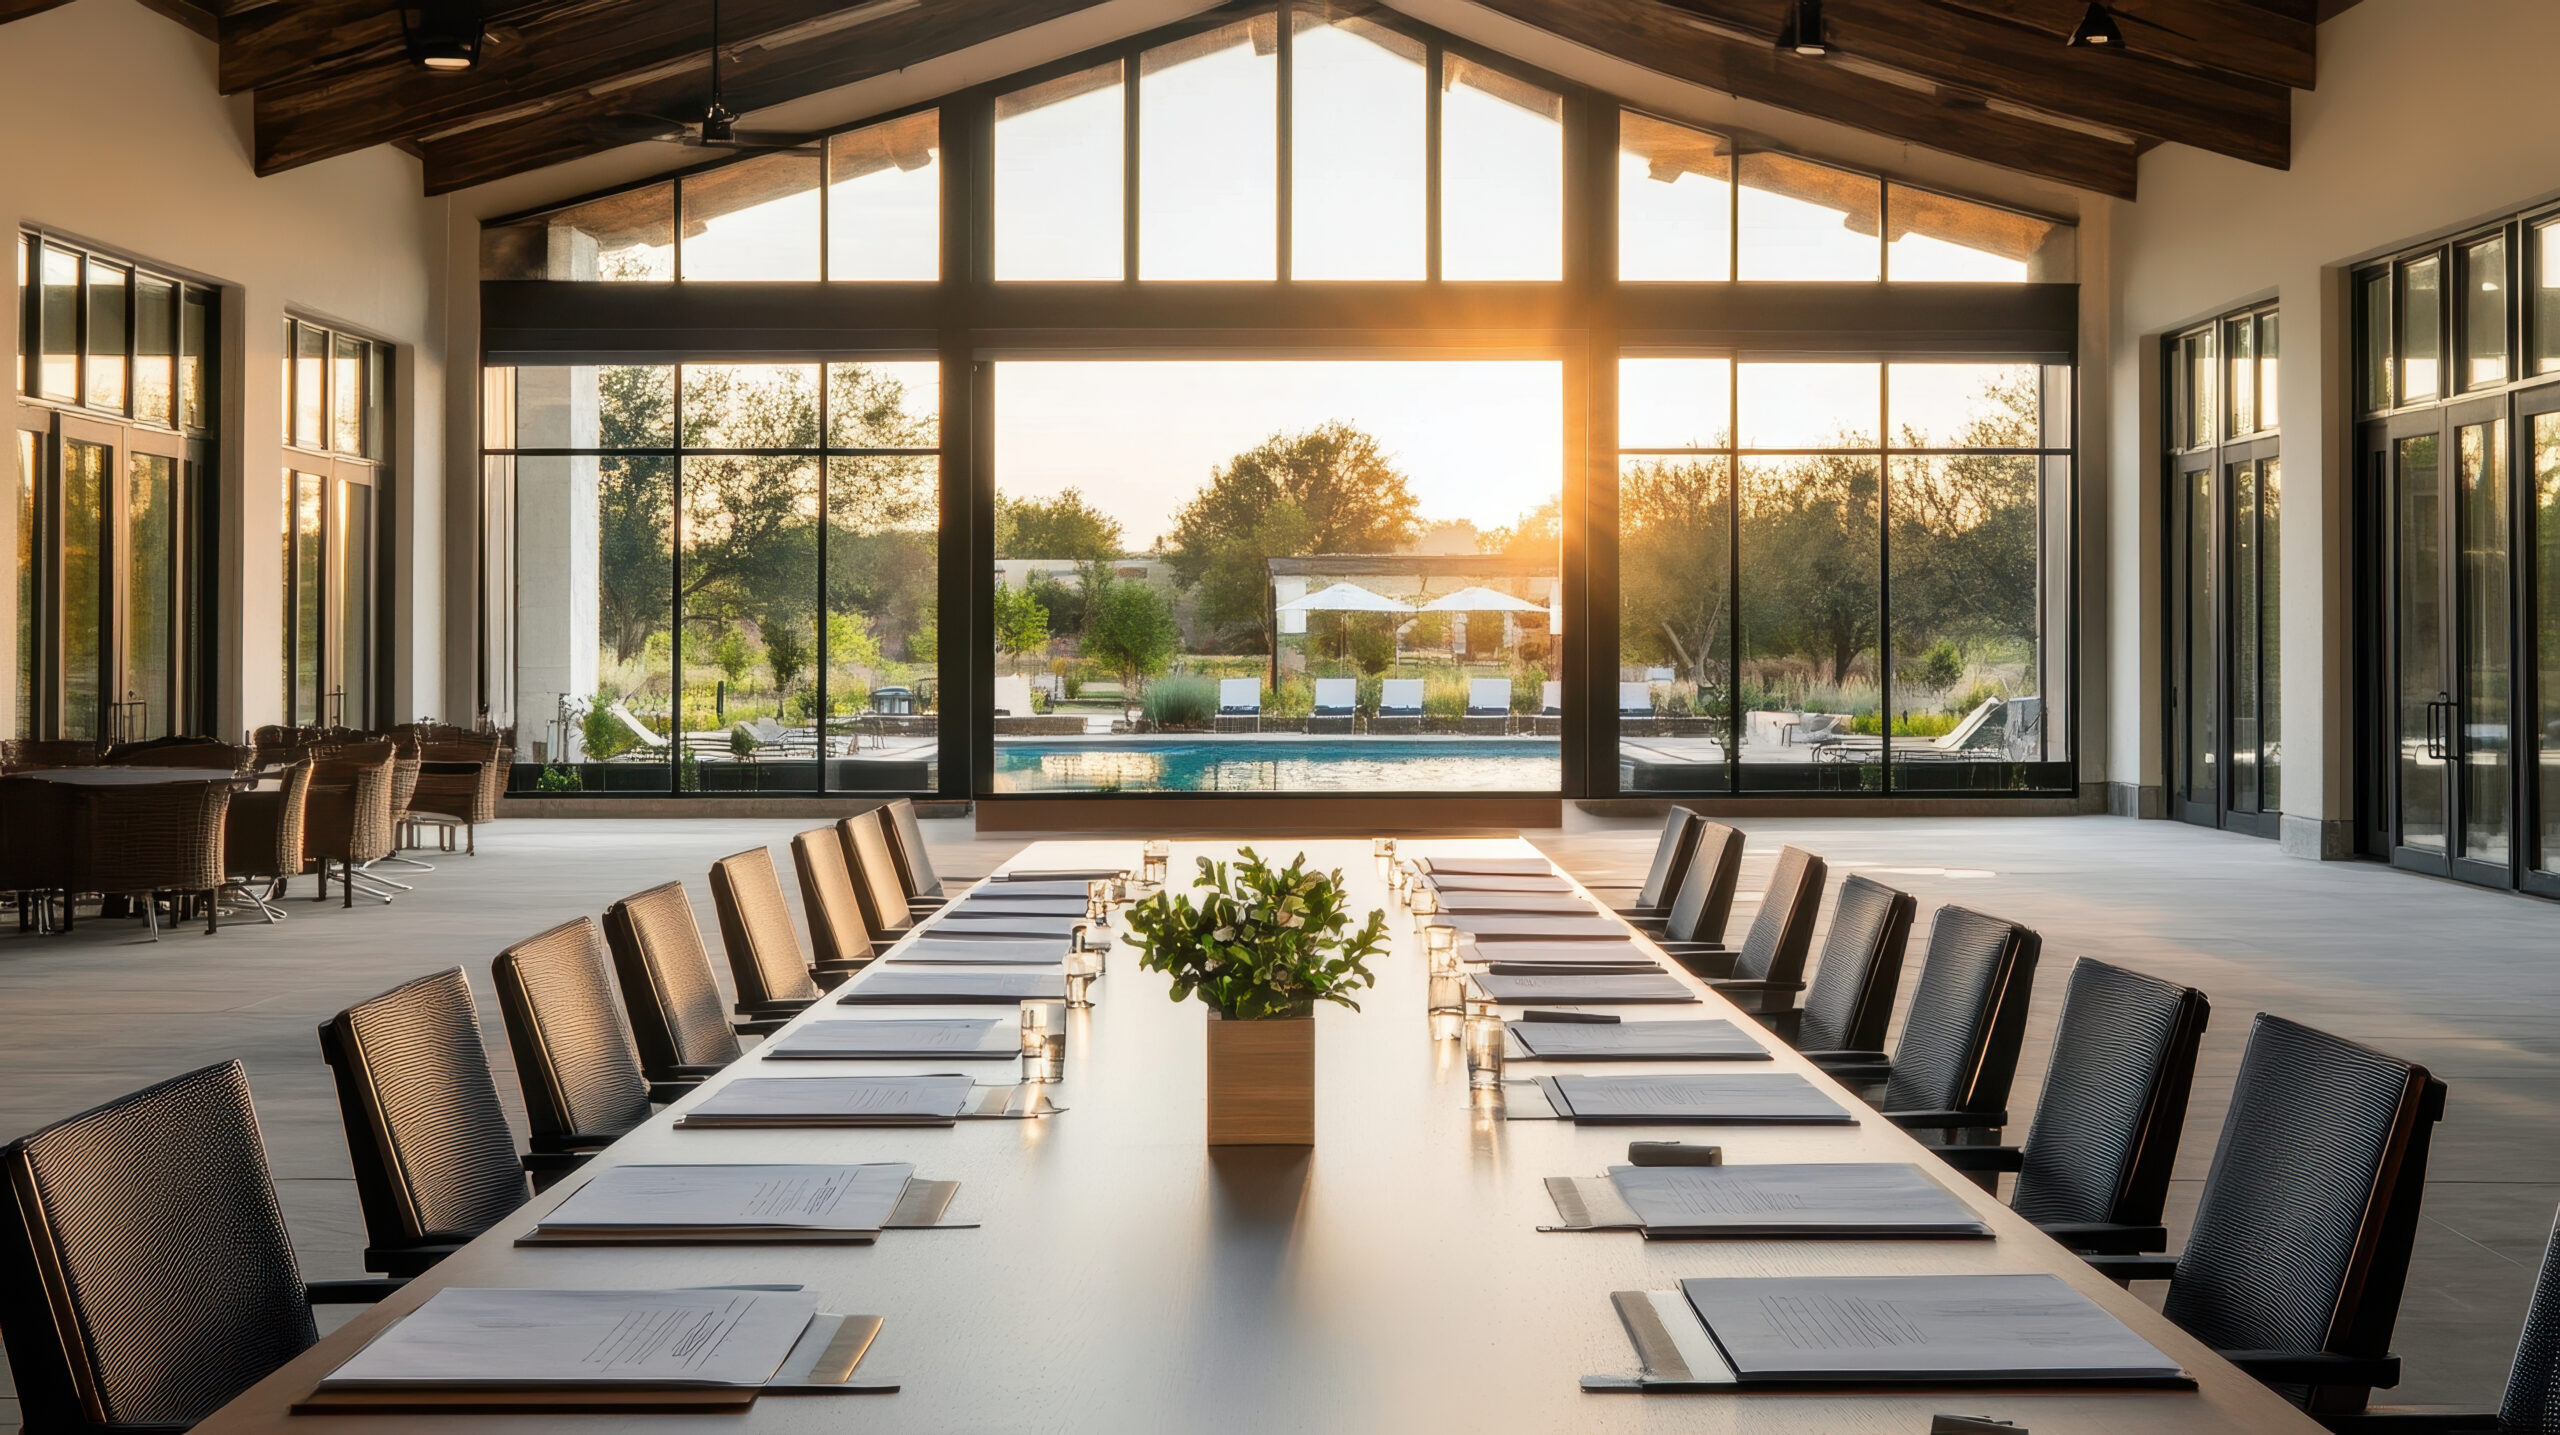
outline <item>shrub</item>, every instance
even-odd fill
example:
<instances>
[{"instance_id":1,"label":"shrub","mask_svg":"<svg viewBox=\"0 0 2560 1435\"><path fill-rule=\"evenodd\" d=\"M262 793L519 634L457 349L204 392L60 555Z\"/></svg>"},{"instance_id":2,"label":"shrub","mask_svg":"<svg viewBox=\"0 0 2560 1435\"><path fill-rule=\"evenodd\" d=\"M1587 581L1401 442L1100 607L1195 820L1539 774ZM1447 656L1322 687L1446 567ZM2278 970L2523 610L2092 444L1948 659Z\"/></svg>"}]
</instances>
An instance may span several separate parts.
<instances>
[{"instance_id":1,"label":"shrub","mask_svg":"<svg viewBox=\"0 0 2560 1435\"><path fill-rule=\"evenodd\" d=\"M1267 693L1263 711L1266 718L1293 720L1303 719L1312 715L1314 704L1314 691L1311 679L1302 676L1285 679L1278 688Z\"/></svg>"},{"instance_id":2,"label":"shrub","mask_svg":"<svg viewBox=\"0 0 2560 1435\"><path fill-rule=\"evenodd\" d=\"M749 757L763 745L743 725L731 727L729 738L729 746L733 756L742 759Z\"/></svg>"},{"instance_id":3,"label":"shrub","mask_svg":"<svg viewBox=\"0 0 2560 1435\"><path fill-rule=\"evenodd\" d=\"M1533 669L1515 675L1512 681L1510 708L1516 714L1535 714L1542 710L1544 699L1544 686L1548 678L1543 670Z\"/></svg>"},{"instance_id":4,"label":"shrub","mask_svg":"<svg viewBox=\"0 0 2560 1435\"><path fill-rule=\"evenodd\" d=\"M1455 721L1463 719L1467 710L1468 684L1463 674L1453 674L1442 672L1427 676L1423 706L1426 717Z\"/></svg>"},{"instance_id":5,"label":"shrub","mask_svg":"<svg viewBox=\"0 0 2560 1435\"><path fill-rule=\"evenodd\" d=\"M1916 659L1911 662L1903 677L1914 687L1943 691L1954 686L1964 675L1965 665L1962 653L1951 643L1942 639L1932 644Z\"/></svg>"},{"instance_id":6,"label":"shrub","mask_svg":"<svg viewBox=\"0 0 2560 1435\"><path fill-rule=\"evenodd\" d=\"M575 793L583 790L583 783L578 773L573 767L563 764L547 764L539 772L536 783L536 791L542 793Z\"/></svg>"},{"instance_id":7,"label":"shrub","mask_svg":"<svg viewBox=\"0 0 2560 1435\"><path fill-rule=\"evenodd\" d=\"M580 718L581 745L588 760L603 761L628 753L641 745L640 740L622 721L607 709L621 698L609 691L598 691Z\"/></svg>"},{"instance_id":8,"label":"shrub","mask_svg":"<svg viewBox=\"0 0 2560 1435\"><path fill-rule=\"evenodd\" d=\"M1209 726L1217 713L1217 684L1213 679L1191 674L1180 674L1160 679L1146 688L1141 704L1145 719L1159 728Z\"/></svg>"}]
</instances>

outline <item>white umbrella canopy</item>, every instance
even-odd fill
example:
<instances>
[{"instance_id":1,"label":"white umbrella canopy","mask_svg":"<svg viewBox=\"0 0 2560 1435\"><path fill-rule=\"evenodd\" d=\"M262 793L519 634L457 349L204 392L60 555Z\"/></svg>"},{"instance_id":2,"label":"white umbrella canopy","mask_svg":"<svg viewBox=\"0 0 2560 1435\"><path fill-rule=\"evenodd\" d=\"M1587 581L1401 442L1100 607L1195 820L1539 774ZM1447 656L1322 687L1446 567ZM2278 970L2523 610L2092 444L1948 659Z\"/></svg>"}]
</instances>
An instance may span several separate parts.
<instances>
[{"instance_id":1,"label":"white umbrella canopy","mask_svg":"<svg viewBox=\"0 0 2560 1435\"><path fill-rule=\"evenodd\" d=\"M1323 611L1400 613L1411 613L1416 611L1408 605L1347 582L1337 582L1320 591L1278 606L1277 611L1284 613Z\"/></svg>"},{"instance_id":2,"label":"white umbrella canopy","mask_svg":"<svg viewBox=\"0 0 2560 1435\"><path fill-rule=\"evenodd\" d=\"M1525 600L1480 586L1471 586L1424 604L1420 612L1469 612L1544 613L1548 611L1545 605Z\"/></svg>"}]
</instances>

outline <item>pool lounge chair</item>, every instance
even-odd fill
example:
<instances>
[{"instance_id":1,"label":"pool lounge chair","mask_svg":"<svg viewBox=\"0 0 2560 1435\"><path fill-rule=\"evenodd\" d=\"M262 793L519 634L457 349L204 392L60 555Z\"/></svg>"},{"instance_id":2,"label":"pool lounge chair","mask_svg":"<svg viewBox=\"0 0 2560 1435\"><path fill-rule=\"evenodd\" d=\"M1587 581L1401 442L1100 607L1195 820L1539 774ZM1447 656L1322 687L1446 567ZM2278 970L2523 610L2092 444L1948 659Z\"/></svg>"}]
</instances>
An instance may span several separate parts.
<instances>
[{"instance_id":1,"label":"pool lounge chair","mask_svg":"<svg viewBox=\"0 0 2560 1435\"><path fill-rule=\"evenodd\" d=\"M1357 681L1351 678L1321 678L1314 681L1313 709L1306 726L1309 733L1327 732L1349 733L1354 730L1356 717Z\"/></svg>"},{"instance_id":2,"label":"pool lounge chair","mask_svg":"<svg viewBox=\"0 0 2560 1435\"><path fill-rule=\"evenodd\" d=\"M667 739L648 727L633 715L621 700L608 705L606 712L619 722L638 742L640 747L636 750L644 755L649 752L662 752L667 745Z\"/></svg>"},{"instance_id":3,"label":"pool lounge chair","mask_svg":"<svg viewBox=\"0 0 2560 1435\"><path fill-rule=\"evenodd\" d=\"M1424 681L1417 679L1394 679L1382 681L1378 708L1370 723L1370 732L1390 731L1419 732L1424 714Z\"/></svg>"},{"instance_id":4,"label":"pool lounge chair","mask_svg":"<svg viewBox=\"0 0 2560 1435\"><path fill-rule=\"evenodd\" d=\"M1537 735L1544 736L1559 735L1561 728L1561 681L1546 681L1542 686L1539 711L1529 717L1528 730Z\"/></svg>"},{"instance_id":5,"label":"pool lounge chair","mask_svg":"<svg viewBox=\"0 0 2560 1435\"><path fill-rule=\"evenodd\" d=\"M2006 722L1994 723L2007 706L2003 698L1993 697L1987 698L1949 732L1932 740L1907 739L1894 745L1892 752L1896 761L1937 761L1998 760L2004 755L2003 738ZM1874 761L1883 754L1883 740L1880 736L1837 732L1811 740L1816 759L1837 762Z\"/></svg>"},{"instance_id":6,"label":"pool lounge chair","mask_svg":"<svg viewBox=\"0 0 2560 1435\"><path fill-rule=\"evenodd\" d=\"M1651 684L1647 682L1621 682L1618 710L1621 733L1648 733L1653 731L1656 721Z\"/></svg>"},{"instance_id":7,"label":"pool lounge chair","mask_svg":"<svg viewBox=\"0 0 2560 1435\"><path fill-rule=\"evenodd\" d=\"M1262 685L1257 678L1226 678L1219 681L1219 705L1215 726L1217 731L1259 731Z\"/></svg>"},{"instance_id":8,"label":"pool lounge chair","mask_svg":"<svg viewBox=\"0 0 2560 1435\"><path fill-rule=\"evenodd\" d=\"M1479 678L1470 681L1465 723L1468 732L1492 735L1508 735L1510 728L1510 711L1511 681L1504 678Z\"/></svg>"}]
</instances>

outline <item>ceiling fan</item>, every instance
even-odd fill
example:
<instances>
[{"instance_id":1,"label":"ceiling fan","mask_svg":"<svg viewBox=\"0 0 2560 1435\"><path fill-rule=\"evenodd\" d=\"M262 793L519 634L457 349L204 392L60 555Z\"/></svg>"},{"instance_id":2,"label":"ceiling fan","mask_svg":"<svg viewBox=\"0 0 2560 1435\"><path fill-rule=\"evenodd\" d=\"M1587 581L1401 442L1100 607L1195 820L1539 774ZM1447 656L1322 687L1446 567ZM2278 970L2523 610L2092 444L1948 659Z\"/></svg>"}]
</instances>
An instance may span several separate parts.
<instances>
[{"instance_id":1,"label":"ceiling fan","mask_svg":"<svg viewBox=\"0 0 2560 1435\"><path fill-rule=\"evenodd\" d=\"M744 130L737 127L737 115L725 105L721 77L720 0L711 0L710 89L707 105L695 116L650 115L644 119L661 130L642 138L694 147L738 151L815 151L817 142L804 135L775 131Z\"/></svg>"}]
</instances>

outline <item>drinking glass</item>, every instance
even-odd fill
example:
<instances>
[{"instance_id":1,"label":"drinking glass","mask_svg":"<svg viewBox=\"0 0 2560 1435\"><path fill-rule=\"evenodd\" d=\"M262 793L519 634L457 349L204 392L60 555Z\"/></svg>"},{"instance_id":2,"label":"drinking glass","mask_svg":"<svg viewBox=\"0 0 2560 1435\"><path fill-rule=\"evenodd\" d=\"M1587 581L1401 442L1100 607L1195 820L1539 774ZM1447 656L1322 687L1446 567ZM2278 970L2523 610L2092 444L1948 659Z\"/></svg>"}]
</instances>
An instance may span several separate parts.
<instances>
[{"instance_id":1,"label":"drinking glass","mask_svg":"<svg viewBox=\"0 0 2560 1435\"><path fill-rule=\"evenodd\" d=\"M1108 926L1111 907L1113 882L1109 879L1094 879L1088 883L1088 897L1087 918L1097 925Z\"/></svg>"},{"instance_id":2,"label":"drinking glass","mask_svg":"<svg viewBox=\"0 0 2560 1435\"><path fill-rule=\"evenodd\" d=\"M1046 1003L1030 1003L1022 1007L1020 1044L1026 1081L1037 1083L1047 1080L1049 1034L1047 1025L1048 1009Z\"/></svg>"},{"instance_id":3,"label":"drinking glass","mask_svg":"<svg viewBox=\"0 0 2560 1435\"><path fill-rule=\"evenodd\" d=\"M1066 999L1068 1007L1079 1009L1089 1009L1093 1004L1090 998L1090 989L1093 978L1092 972L1076 970L1071 963L1065 977Z\"/></svg>"},{"instance_id":4,"label":"drinking glass","mask_svg":"<svg viewBox=\"0 0 2560 1435\"><path fill-rule=\"evenodd\" d=\"M1477 1012L1478 1003L1470 1003L1464 1026L1464 1045L1468 1068L1470 1088L1474 1090L1499 1090L1502 1084L1507 1038L1504 1021L1486 1003L1481 1014Z\"/></svg>"},{"instance_id":5,"label":"drinking glass","mask_svg":"<svg viewBox=\"0 0 2560 1435\"><path fill-rule=\"evenodd\" d=\"M1170 851L1168 843L1162 840L1153 840L1146 843L1142 851L1141 879L1147 884L1161 886L1167 882Z\"/></svg>"},{"instance_id":6,"label":"drinking glass","mask_svg":"<svg viewBox=\"0 0 2560 1435\"><path fill-rule=\"evenodd\" d=\"M1435 924L1424 928L1423 933L1430 974L1436 977L1461 975L1456 929L1450 926Z\"/></svg>"},{"instance_id":7,"label":"drinking glass","mask_svg":"<svg viewBox=\"0 0 2560 1435\"><path fill-rule=\"evenodd\" d=\"M1416 929L1421 930L1428 926L1427 918L1437 913L1436 895L1430 887L1417 883L1411 890L1408 905L1415 918Z\"/></svg>"},{"instance_id":8,"label":"drinking glass","mask_svg":"<svg viewBox=\"0 0 2560 1435\"><path fill-rule=\"evenodd\" d=\"M1388 878L1392 887L1394 870L1396 866L1397 843L1393 837L1373 838L1372 848L1373 856L1377 861L1381 875Z\"/></svg>"}]
</instances>

